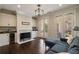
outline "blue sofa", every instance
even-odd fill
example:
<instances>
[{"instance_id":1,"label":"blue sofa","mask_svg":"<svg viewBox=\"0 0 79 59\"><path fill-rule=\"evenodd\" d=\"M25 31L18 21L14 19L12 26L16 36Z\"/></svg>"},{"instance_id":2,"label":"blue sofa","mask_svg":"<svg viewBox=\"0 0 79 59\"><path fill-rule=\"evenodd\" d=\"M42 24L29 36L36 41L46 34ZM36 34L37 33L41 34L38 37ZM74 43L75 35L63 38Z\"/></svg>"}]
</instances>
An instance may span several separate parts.
<instances>
[{"instance_id":1,"label":"blue sofa","mask_svg":"<svg viewBox=\"0 0 79 59\"><path fill-rule=\"evenodd\" d=\"M71 43L69 49L68 47L68 52L72 54L79 54L79 37L77 35L74 39L73 37L73 41Z\"/></svg>"},{"instance_id":2,"label":"blue sofa","mask_svg":"<svg viewBox=\"0 0 79 59\"><path fill-rule=\"evenodd\" d=\"M49 45L46 45L50 47L46 53L46 54L55 54L56 53L66 52L71 54L79 54L79 37L75 37L75 38L74 37L71 43L69 46L68 43L64 41L61 41L61 40L54 40L52 42L47 40L48 43L50 43ZM51 42L51 43L50 42ZM50 45L51 44L51 45Z\"/></svg>"}]
</instances>

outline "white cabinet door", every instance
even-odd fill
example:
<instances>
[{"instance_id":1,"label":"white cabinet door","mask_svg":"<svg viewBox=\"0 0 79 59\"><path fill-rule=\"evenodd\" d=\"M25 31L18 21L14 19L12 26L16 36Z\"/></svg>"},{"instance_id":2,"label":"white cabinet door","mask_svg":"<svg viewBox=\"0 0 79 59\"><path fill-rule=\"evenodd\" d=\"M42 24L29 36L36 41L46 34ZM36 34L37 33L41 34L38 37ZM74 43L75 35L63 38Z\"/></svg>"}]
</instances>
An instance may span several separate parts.
<instances>
[{"instance_id":1,"label":"white cabinet door","mask_svg":"<svg viewBox=\"0 0 79 59\"><path fill-rule=\"evenodd\" d=\"M0 13L0 26L16 26L16 16L10 14Z\"/></svg>"},{"instance_id":2,"label":"white cabinet door","mask_svg":"<svg viewBox=\"0 0 79 59\"><path fill-rule=\"evenodd\" d=\"M8 18L6 14L2 13L0 13L0 26L8 26Z\"/></svg>"},{"instance_id":3,"label":"white cabinet door","mask_svg":"<svg viewBox=\"0 0 79 59\"><path fill-rule=\"evenodd\" d=\"M65 15L64 16L64 21L66 30L71 30L69 31L73 30L74 23L73 25L74 18L74 14L73 13L69 13Z\"/></svg>"},{"instance_id":4,"label":"white cabinet door","mask_svg":"<svg viewBox=\"0 0 79 59\"><path fill-rule=\"evenodd\" d=\"M56 26L57 30L57 37L62 37L60 36L65 37L63 36L64 30L64 20L63 15L61 15L59 16L56 17L57 28Z\"/></svg>"},{"instance_id":5,"label":"white cabinet door","mask_svg":"<svg viewBox=\"0 0 79 59\"><path fill-rule=\"evenodd\" d=\"M9 45L9 33L5 33L7 34L0 34L0 46Z\"/></svg>"},{"instance_id":6,"label":"white cabinet door","mask_svg":"<svg viewBox=\"0 0 79 59\"><path fill-rule=\"evenodd\" d=\"M37 37L37 31L32 31L31 38L33 38Z\"/></svg>"},{"instance_id":7,"label":"white cabinet door","mask_svg":"<svg viewBox=\"0 0 79 59\"><path fill-rule=\"evenodd\" d=\"M9 18L8 20L10 25L8 26L16 26L16 16L13 15L9 15L8 14Z\"/></svg>"}]
</instances>

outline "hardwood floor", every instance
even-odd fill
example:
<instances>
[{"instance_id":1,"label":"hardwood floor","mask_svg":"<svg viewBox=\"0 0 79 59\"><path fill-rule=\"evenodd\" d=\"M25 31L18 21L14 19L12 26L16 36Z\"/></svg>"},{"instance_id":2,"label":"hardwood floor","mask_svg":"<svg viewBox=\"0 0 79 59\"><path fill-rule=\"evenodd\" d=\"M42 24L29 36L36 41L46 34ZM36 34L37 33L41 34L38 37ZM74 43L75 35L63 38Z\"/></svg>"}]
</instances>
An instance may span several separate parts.
<instances>
[{"instance_id":1,"label":"hardwood floor","mask_svg":"<svg viewBox=\"0 0 79 59\"><path fill-rule=\"evenodd\" d=\"M12 43L12 44L5 46L0 47L0 54L38 54L45 53L45 44L43 39L35 39L35 40L22 44L21 45Z\"/></svg>"}]
</instances>

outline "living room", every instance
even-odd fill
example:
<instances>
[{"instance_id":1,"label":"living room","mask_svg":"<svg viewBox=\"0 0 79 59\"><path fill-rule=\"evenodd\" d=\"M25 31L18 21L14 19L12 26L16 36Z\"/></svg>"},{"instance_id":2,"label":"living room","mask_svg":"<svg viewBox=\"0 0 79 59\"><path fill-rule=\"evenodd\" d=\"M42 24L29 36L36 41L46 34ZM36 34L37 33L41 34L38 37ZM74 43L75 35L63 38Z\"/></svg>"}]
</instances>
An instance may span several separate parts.
<instances>
[{"instance_id":1,"label":"living room","mask_svg":"<svg viewBox=\"0 0 79 59\"><path fill-rule=\"evenodd\" d=\"M79 5L77 4L1 4L0 7L0 54L55 54L62 53L66 54L64 53L71 54L77 54L79 53L78 38L77 36L79 35L78 32L79 26L78 28L79 24L78 19L79 19L78 14L79 16ZM39 12L39 10L42 10L42 13ZM36 12L37 9L37 14Z\"/></svg>"}]
</instances>

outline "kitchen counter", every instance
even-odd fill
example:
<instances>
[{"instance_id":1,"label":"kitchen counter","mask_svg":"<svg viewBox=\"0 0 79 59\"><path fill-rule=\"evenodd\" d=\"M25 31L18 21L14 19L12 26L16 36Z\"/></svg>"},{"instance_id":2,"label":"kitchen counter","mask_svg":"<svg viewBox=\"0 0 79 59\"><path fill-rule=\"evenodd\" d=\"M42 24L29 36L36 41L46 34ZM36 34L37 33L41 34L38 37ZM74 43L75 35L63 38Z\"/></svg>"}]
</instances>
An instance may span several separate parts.
<instances>
[{"instance_id":1,"label":"kitchen counter","mask_svg":"<svg viewBox=\"0 0 79 59\"><path fill-rule=\"evenodd\" d=\"M13 33L17 32L16 29L16 27L12 27L8 26L10 27L4 26L1 27L0 25L0 33Z\"/></svg>"},{"instance_id":2,"label":"kitchen counter","mask_svg":"<svg viewBox=\"0 0 79 59\"><path fill-rule=\"evenodd\" d=\"M1 31L0 34L7 33L14 33L18 31Z\"/></svg>"}]
</instances>

